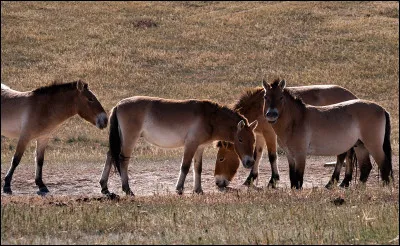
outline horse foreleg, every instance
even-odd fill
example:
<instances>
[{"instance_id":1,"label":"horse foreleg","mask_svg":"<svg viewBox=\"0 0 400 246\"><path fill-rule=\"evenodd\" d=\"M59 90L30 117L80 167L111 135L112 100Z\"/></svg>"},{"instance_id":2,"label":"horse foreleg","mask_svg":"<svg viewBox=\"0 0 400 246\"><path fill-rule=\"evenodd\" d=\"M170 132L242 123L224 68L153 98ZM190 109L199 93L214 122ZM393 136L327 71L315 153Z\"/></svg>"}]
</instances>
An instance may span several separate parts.
<instances>
[{"instance_id":1,"label":"horse foreleg","mask_svg":"<svg viewBox=\"0 0 400 246\"><path fill-rule=\"evenodd\" d=\"M37 139L36 144L36 162L35 181L36 185L39 187L39 191L37 192L39 195L43 195L49 192L49 191L44 183L43 184L42 177L42 171L44 160L44 155L45 149L47 146L49 139L50 138L44 137Z\"/></svg>"},{"instance_id":2,"label":"horse foreleg","mask_svg":"<svg viewBox=\"0 0 400 246\"><path fill-rule=\"evenodd\" d=\"M302 155L295 157L295 185L296 189L302 189L303 181L305 166L306 157Z\"/></svg>"},{"instance_id":3,"label":"horse foreleg","mask_svg":"<svg viewBox=\"0 0 400 246\"><path fill-rule=\"evenodd\" d=\"M256 144L254 152L254 155L255 163L252 168L247 178L243 184L244 185L249 186L253 184L254 182L258 177L260 160L261 160L265 143L264 137L259 135L256 135Z\"/></svg>"},{"instance_id":4,"label":"horse foreleg","mask_svg":"<svg viewBox=\"0 0 400 246\"><path fill-rule=\"evenodd\" d=\"M291 188L296 188L297 180L295 165L295 162L293 158L291 157L289 157L288 153L286 153L289 166L289 176L291 184Z\"/></svg>"},{"instance_id":5,"label":"horse foreleg","mask_svg":"<svg viewBox=\"0 0 400 246\"><path fill-rule=\"evenodd\" d=\"M342 167L347 154L347 152L345 153L343 153L337 156L337 160L335 166L335 168L330 180L329 181L325 187L328 189L334 188L333 187L339 180L341 169Z\"/></svg>"},{"instance_id":6,"label":"horse foreleg","mask_svg":"<svg viewBox=\"0 0 400 246\"><path fill-rule=\"evenodd\" d=\"M29 141L29 139L24 138L20 138L18 141L15 153L14 154L12 161L11 166L7 173L5 177L5 182L3 188L3 192L8 194L12 194L11 185L12 177L15 170L18 165L19 164L27 145Z\"/></svg>"},{"instance_id":7,"label":"horse foreleg","mask_svg":"<svg viewBox=\"0 0 400 246\"><path fill-rule=\"evenodd\" d=\"M176 187L176 190L177 194L182 195L183 193L184 187L184 183L187 175L189 171L192 160L195 153L197 149L198 145L185 145L184 149L184 153L183 158L181 165L179 177Z\"/></svg>"},{"instance_id":8,"label":"horse foreleg","mask_svg":"<svg viewBox=\"0 0 400 246\"><path fill-rule=\"evenodd\" d=\"M268 187L276 188L278 182L280 178L277 163L277 138L275 134L276 133L271 133L266 137L264 134L267 143L268 155L269 160L271 167L271 178L269 182Z\"/></svg>"},{"instance_id":9,"label":"horse foreleg","mask_svg":"<svg viewBox=\"0 0 400 246\"><path fill-rule=\"evenodd\" d=\"M201 182L202 164L202 156L204 151L204 147L199 147L195 153L194 156L194 167L193 171L194 177L194 192L198 194L203 194L203 191L201 186Z\"/></svg>"}]
</instances>

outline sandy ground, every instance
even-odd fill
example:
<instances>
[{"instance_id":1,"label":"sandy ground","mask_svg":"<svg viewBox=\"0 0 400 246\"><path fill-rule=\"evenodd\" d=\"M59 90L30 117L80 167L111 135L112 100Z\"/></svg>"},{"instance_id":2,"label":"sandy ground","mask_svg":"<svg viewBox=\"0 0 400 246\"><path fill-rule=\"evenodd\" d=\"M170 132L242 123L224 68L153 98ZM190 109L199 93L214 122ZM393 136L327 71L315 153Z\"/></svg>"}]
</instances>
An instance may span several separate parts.
<instances>
[{"instance_id":1,"label":"sandy ground","mask_svg":"<svg viewBox=\"0 0 400 246\"><path fill-rule=\"evenodd\" d=\"M103 167L103 163L82 163L76 162L44 166L43 173L43 180L50 191L47 196L70 196L101 197L99 181ZM129 169L130 186L136 196L145 196L157 194L162 194L175 193L175 185L178 178L181 158L179 158L157 161L131 161ZM334 167L330 166L328 167L324 166L324 162L334 161L335 157L311 156L307 158L303 188L320 187L324 187L331 177ZM14 174L12 185L13 196L27 196L36 195L37 189L34 181L35 171L35 167L32 162L32 165L20 164ZM210 158L203 158L202 186L204 193L220 192L215 185L213 174L214 170L215 160ZM287 161L285 156L279 156L278 163L281 181L278 184L278 189L290 187ZM256 185L261 188L266 188L271 174L270 165L266 158L263 158L260 167L259 179L256 181ZM238 171L238 173L230 185L231 188L240 189L248 189L242 185L249 172L241 166ZM119 175L112 172L109 179L109 190L123 196ZM378 186L378 170L377 166L373 161L373 168L367 182L367 186ZM185 189L184 194L192 194L193 184L193 164L185 182ZM395 182L399 182L399 156L393 156L393 165ZM10 166L3 164L1 168L1 187L3 187L5 174ZM6 199L10 196L1 190L1 198ZM340 181L344 178L344 167L341 174ZM354 185L354 172L352 185ZM359 176L359 172L357 172L357 180Z\"/></svg>"}]
</instances>

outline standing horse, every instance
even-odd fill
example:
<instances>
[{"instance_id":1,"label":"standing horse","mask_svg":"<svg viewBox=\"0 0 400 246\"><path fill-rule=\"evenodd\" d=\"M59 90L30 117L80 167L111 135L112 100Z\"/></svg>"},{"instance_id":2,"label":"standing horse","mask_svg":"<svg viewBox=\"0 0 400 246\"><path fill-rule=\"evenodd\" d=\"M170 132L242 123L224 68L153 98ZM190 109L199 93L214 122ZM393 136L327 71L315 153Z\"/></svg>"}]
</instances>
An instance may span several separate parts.
<instances>
[{"instance_id":1,"label":"standing horse","mask_svg":"<svg viewBox=\"0 0 400 246\"><path fill-rule=\"evenodd\" d=\"M110 117L110 130L109 141L110 147L100 182L103 194L114 195L108 191L107 184L112 162L114 163L120 173L123 191L128 195L133 195L128 182L128 167L130 155L137 140L142 137L149 143L165 148L174 148L184 146L184 153L176 189L178 195L183 193L185 179L191 165L192 160L194 156L194 192L202 193L201 183L202 157L205 145L215 140L223 140L235 143L235 149L239 156L244 167L251 168L254 164L253 156L255 137L253 130L257 127L257 120L250 124L242 115L226 107L210 101L190 100L173 100L141 96L122 99L112 110Z\"/></svg>"},{"instance_id":2,"label":"standing horse","mask_svg":"<svg viewBox=\"0 0 400 246\"><path fill-rule=\"evenodd\" d=\"M277 165L277 157L276 153L277 147L277 138L272 126L268 122L263 113L264 101L264 89L261 87L248 90L243 94L232 108L245 116L249 121L257 119L258 125L255 130L256 136L256 146L254 154L255 164L251 170L249 175L243 185L249 185L258 177L260 160L263 152L264 146L267 145L269 161L271 165L272 174L268 186L275 188L276 183L279 179L279 173ZM342 87L335 85L313 85L309 86L291 87L287 88L293 94L300 98L306 103L317 106L321 106L358 98L353 93ZM218 150L214 174L216 185L220 188L226 187L235 175L239 166L239 161L231 143L219 141L217 144ZM335 169L330 181L326 186L328 188L332 187L334 183L338 181L342 165L346 157L346 153L338 155ZM340 186L348 186L352 176L349 171L353 169L346 169L346 177ZM348 154L351 157L352 152Z\"/></svg>"},{"instance_id":3,"label":"standing horse","mask_svg":"<svg viewBox=\"0 0 400 246\"><path fill-rule=\"evenodd\" d=\"M384 108L373 102L365 100L356 99L325 106L314 106L306 104L300 99L295 97L289 90L285 89L286 84L285 80L276 79L272 84L263 81L264 93L264 110L265 116L277 135L279 145L285 150L289 165L289 172L291 187L302 188L306 157L308 155L339 155L356 146L355 151L358 159L365 159L370 153L378 165L382 179L386 185L393 179L390 133L390 115ZM360 181L365 182L369 175L371 168L361 161L359 162L360 170Z\"/></svg>"},{"instance_id":4,"label":"standing horse","mask_svg":"<svg viewBox=\"0 0 400 246\"><path fill-rule=\"evenodd\" d=\"M12 160L11 166L5 177L5 181L3 189L4 193L12 194L11 187L11 182L13 174L21 159L28 143L32 140L36 139L36 173L35 182L39 189L38 194L44 194L50 192L42 180L42 170L44 159L44 153L51 134L62 123L69 118L77 114L84 119L101 129L107 127L107 115L102 106L95 96L88 88L88 84L80 80L75 82L60 84L53 83L52 85L41 87L32 91L20 92L12 89L2 84L1 87L1 134L7 137L14 138L18 138L16 150Z\"/></svg>"}]
</instances>

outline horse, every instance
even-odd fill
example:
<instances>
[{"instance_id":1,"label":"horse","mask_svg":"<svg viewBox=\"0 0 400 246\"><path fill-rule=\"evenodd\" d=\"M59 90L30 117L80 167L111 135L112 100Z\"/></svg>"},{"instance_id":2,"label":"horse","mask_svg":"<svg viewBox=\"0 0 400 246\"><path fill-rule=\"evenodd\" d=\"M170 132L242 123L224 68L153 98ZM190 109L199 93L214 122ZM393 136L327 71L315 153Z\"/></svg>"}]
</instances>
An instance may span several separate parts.
<instances>
[{"instance_id":1,"label":"horse","mask_svg":"<svg viewBox=\"0 0 400 246\"><path fill-rule=\"evenodd\" d=\"M271 165L272 175L267 187L276 188L276 184L279 179L279 173L277 165L277 157L276 153L277 147L277 137L272 127L265 118L263 113L264 95L264 90L262 86L245 91L234 105L233 109L238 111L249 120L258 119L258 125L255 130L256 136L256 145L254 155L255 163L243 185L248 186L257 179L259 171L259 165L265 145L267 145L269 161ZM301 98L305 102L312 105L321 106L358 98L352 92L338 85L312 85L308 86L291 87L287 88L293 94ZM233 143L219 141L216 146L218 150L214 173L216 185L222 189L229 185L236 173L239 166L239 161L233 147ZM350 164L354 163L354 153L350 151L337 156L336 166L332 176L326 187L331 188L339 179L340 171L346 156L351 160ZM342 187L348 187L349 183L352 178L352 169L347 168L345 178L340 185Z\"/></svg>"},{"instance_id":2,"label":"horse","mask_svg":"<svg viewBox=\"0 0 400 246\"><path fill-rule=\"evenodd\" d=\"M67 119L77 114L100 129L106 128L108 121L107 114L93 92L88 88L88 84L80 80L64 84L56 82L30 91L23 92L14 90L1 83L1 135L11 138L18 138L18 142L16 148L10 167L5 177L5 182L3 188L3 193L12 194L11 183L13 174L21 159L28 144L32 140L36 140L36 166L35 183L39 188L38 195L44 195L49 192L42 179L42 171L44 160L44 153L52 133Z\"/></svg>"},{"instance_id":3,"label":"horse","mask_svg":"<svg viewBox=\"0 0 400 246\"><path fill-rule=\"evenodd\" d=\"M277 136L279 144L286 153L289 165L289 175L292 188L301 189L303 184L303 179L307 155L338 155L345 152L354 147L357 159L363 160L371 155L376 162L380 171L380 175L384 185L389 184L393 180L392 159L390 137L391 128L390 121L390 114L381 106L369 100L355 99L324 106L314 106L306 104L287 89L285 80L276 79L270 84L263 80L264 96L264 116L272 126ZM360 182L366 182L372 167L360 160Z\"/></svg>"},{"instance_id":4,"label":"horse","mask_svg":"<svg viewBox=\"0 0 400 246\"><path fill-rule=\"evenodd\" d=\"M176 186L176 193L182 196L184 188L184 182L194 156L194 192L198 194L204 193L201 186L202 158L205 145L216 140L223 140L235 143L235 150L238 154L242 163L245 168L251 168L254 164L253 152L255 139L254 130L258 124L256 120L249 124L247 119L237 112L210 100L177 100L143 96L134 96L120 101L111 111L110 118L109 149L100 181L101 192L109 197L116 194L110 193L107 187L108 179L112 163L117 169L120 175L122 183L122 190L129 196L135 196L129 186L127 173L130 156L139 137L143 137L148 142L161 148L171 148L184 147L183 159L181 164L179 177Z\"/></svg>"}]
</instances>

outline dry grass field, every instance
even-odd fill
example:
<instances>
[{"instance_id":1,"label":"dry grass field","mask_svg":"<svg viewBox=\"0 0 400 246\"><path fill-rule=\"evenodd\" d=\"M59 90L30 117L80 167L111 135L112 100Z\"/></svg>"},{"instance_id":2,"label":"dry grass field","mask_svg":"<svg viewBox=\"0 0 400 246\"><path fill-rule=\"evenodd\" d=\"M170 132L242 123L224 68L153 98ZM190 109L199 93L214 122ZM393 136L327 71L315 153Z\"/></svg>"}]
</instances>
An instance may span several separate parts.
<instances>
[{"instance_id":1,"label":"dry grass field","mask_svg":"<svg viewBox=\"0 0 400 246\"><path fill-rule=\"evenodd\" d=\"M203 196L191 195L192 177L187 176L185 196L171 194L178 176L182 149L166 150L157 148L140 140L132 153L135 157L130 166L130 183L137 196L133 199L123 197L120 201L102 201L98 183L108 147L107 130L100 131L77 116L66 121L55 133L46 151L43 178L52 194L44 198L35 195L33 154L36 144L31 143L15 173L12 185L15 194L11 196L1 194L1 244L10 244L244 244L398 244L399 226L398 185L399 143L399 2L121 2L13 2L1 1L1 81L15 90L28 91L55 81L69 82L81 79L87 82L107 111L123 98L142 95L181 99L209 99L228 105L234 103L245 89L260 86L262 78L270 80L278 76L286 79L288 86L323 84L338 84L350 90L359 97L377 102L391 114L391 140L394 157L395 184L384 188L378 183L376 163L366 186L357 184L346 190L337 189L329 191L323 188L333 169L323 167L322 163L335 157L309 157L305 173L306 188L299 192L288 189L287 160L280 150L279 163L282 180L277 190L263 189L271 174L266 156L261 163L260 191L243 189L240 185L249 171L241 168L233 184L237 190L225 193L216 191L212 174L216 149L211 146L206 149L202 181L205 192ZM1 137L1 185L16 147L16 140ZM119 194L120 180L114 175L109 186Z\"/></svg>"}]
</instances>

